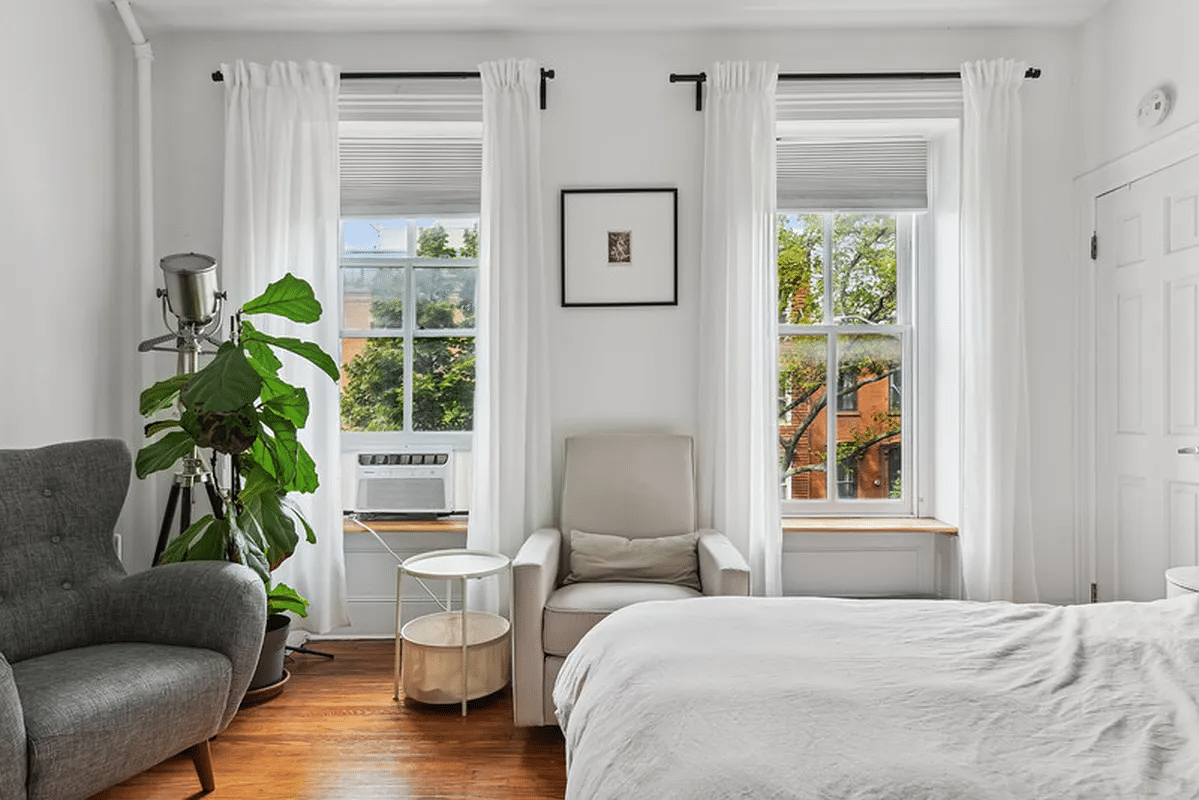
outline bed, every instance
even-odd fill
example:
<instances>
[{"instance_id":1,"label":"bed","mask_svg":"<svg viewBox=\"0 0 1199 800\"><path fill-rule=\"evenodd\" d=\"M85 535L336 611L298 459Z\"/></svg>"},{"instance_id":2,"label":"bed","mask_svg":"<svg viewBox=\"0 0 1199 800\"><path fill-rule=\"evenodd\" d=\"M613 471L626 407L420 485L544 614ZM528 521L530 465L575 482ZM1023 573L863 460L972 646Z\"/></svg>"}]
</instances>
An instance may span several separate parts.
<instances>
[{"instance_id":1,"label":"bed","mask_svg":"<svg viewBox=\"0 0 1199 800\"><path fill-rule=\"evenodd\" d=\"M949 601L715 597L637 604L611 614L583 637L564 664L554 690L555 709L566 740L569 800L631 798L810 798L814 800L955 800L1059 798L1199 798L1199 594L1157 602L1059 606Z\"/></svg>"}]
</instances>

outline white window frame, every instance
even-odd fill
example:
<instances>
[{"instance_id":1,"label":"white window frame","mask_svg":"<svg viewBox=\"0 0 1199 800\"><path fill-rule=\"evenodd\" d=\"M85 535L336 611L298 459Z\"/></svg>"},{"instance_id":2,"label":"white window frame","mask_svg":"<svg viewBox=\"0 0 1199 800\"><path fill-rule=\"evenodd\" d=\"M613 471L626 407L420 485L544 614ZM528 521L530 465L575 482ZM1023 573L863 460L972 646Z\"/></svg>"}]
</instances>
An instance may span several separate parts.
<instances>
[{"instance_id":1,"label":"white window frame","mask_svg":"<svg viewBox=\"0 0 1199 800\"><path fill-rule=\"evenodd\" d=\"M412 426L414 381L413 376L414 344L416 339L456 337L477 339L477 328L421 329L416 326L415 301L415 269L423 267L434 268L478 268L478 258L429 258L401 255L357 259L346 254L344 240L344 222L352 220L405 220L408 224L407 253L416 253L419 233L418 222L426 220L441 222L456 220L481 221L478 213L444 213L410 214L395 214L343 215L339 223L338 287L339 339L401 338L405 341L403 372L404 431L341 431L342 451L347 452L367 447L412 444L446 444L462 450L469 450L474 431L413 431ZM343 269L354 267L404 269L403 326L395 329L347 329L345 319Z\"/></svg>"},{"instance_id":2,"label":"white window frame","mask_svg":"<svg viewBox=\"0 0 1199 800\"><path fill-rule=\"evenodd\" d=\"M839 499L837 487L837 439L836 435L837 403L833 394L838 383L837 339L839 335L868 334L894 335L901 341L902 368L906 376L919 375L915 277L919 269L919 255L925 240L923 230L927 225L927 213L891 212L886 209L851 209L843 210L779 208L779 215L826 215L823 263L825 292L822 301L823 323L813 325L778 324L778 336L818 335L826 337L826 389L825 424L829 427L826 437L825 499L781 499L781 512L784 517L822 516L915 516L918 506L917 455L922 449L919 439L921 426L917 421L917 382L909 379L903 389L901 416L901 440L905 445L901 451L903 481L901 498ZM896 323L887 325L840 324L828 322L832 317L830 288L833 269L831 230L832 216L839 214L893 214L896 218Z\"/></svg>"}]
</instances>

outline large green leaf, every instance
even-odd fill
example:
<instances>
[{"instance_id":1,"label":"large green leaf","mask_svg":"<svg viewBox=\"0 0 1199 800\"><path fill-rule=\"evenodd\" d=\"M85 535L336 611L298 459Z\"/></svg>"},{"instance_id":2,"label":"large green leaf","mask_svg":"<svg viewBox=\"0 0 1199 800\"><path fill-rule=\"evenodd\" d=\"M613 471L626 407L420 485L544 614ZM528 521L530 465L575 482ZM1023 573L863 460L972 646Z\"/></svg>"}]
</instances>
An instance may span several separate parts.
<instances>
[{"instance_id":1,"label":"large green leaf","mask_svg":"<svg viewBox=\"0 0 1199 800\"><path fill-rule=\"evenodd\" d=\"M254 443L248 455L248 461L255 469L260 470L273 482L278 486L278 473L273 454L268 448L267 443L272 441L272 437L263 430ZM243 474L250 475L250 471L244 471ZM242 469L245 470L245 464Z\"/></svg>"},{"instance_id":2,"label":"large green leaf","mask_svg":"<svg viewBox=\"0 0 1199 800\"><path fill-rule=\"evenodd\" d=\"M251 364L261 376L266 377L276 375L283 364L274 353L268 344L262 341L254 339L244 339L243 344ZM249 326L249 322L243 322L243 326Z\"/></svg>"},{"instance_id":3,"label":"large green leaf","mask_svg":"<svg viewBox=\"0 0 1199 800\"><path fill-rule=\"evenodd\" d=\"M198 535L187 551L186 560L191 561L219 561L226 560L228 556L228 546L231 533L229 519L214 519L204 531Z\"/></svg>"},{"instance_id":4,"label":"large green leaf","mask_svg":"<svg viewBox=\"0 0 1199 800\"><path fill-rule=\"evenodd\" d=\"M251 568L263 581L265 585L270 583L270 567L258 543L250 536L245 535L242 525L235 521L231 527L230 543L237 556L237 561ZM243 522L247 521L244 513L238 517Z\"/></svg>"},{"instance_id":5,"label":"large green leaf","mask_svg":"<svg viewBox=\"0 0 1199 800\"><path fill-rule=\"evenodd\" d=\"M171 540L162 553L161 563L175 563L187 560L188 552L195 538L208 528L215 518L212 514L208 514L193 523L177 537Z\"/></svg>"},{"instance_id":6,"label":"large green leaf","mask_svg":"<svg viewBox=\"0 0 1199 800\"><path fill-rule=\"evenodd\" d=\"M286 611L291 611L302 617L307 617L307 609L309 602L292 588L282 583L273 583L268 592L268 614L282 613Z\"/></svg>"},{"instance_id":7,"label":"large green leaf","mask_svg":"<svg viewBox=\"0 0 1199 800\"><path fill-rule=\"evenodd\" d=\"M297 454L295 475L290 485L286 488L290 491L305 493L314 493L319 486L319 478L314 460L301 443L297 441Z\"/></svg>"},{"instance_id":8,"label":"large green leaf","mask_svg":"<svg viewBox=\"0 0 1199 800\"><path fill-rule=\"evenodd\" d=\"M166 430L183 427L179 419L169 419L149 423L144 426L145 437L149 437Z\"/></svg>"},{"instance_id":9,"label":"large green leaf","mask_svg":"<svg viewBox=\"0 0 1199 800\"><path fill-rule=\"evenodd\" d=\"M148 416L158 411L166 409L174 405L182 388L192 376L187 373L176 375L160 381L143 390L140 395L139 404L140 413L144 416Z\"/></svg>"},{"instance_id":10,"label":"large green leaf","mask_svg":"<svg viewBox=\"0 0 1199 800\"><path fill-rule=\"evenodd\" d=\"M296 388L291 392L274 396L268 400L264 398L262 408L290 422L298 429L304 427L309 414L309 402L307 392L302 388Z\"/></svg>"},{"instance_id":11,"label":"large green leaf","mask_svg":"<svg viewBox=\"0 0 1199 800\"><path fill-rule=\"evenodd\" d=\"M250 457L243 459L242 468L242 487L239 493L239 499L247 503L264 494L276 494L282 491L273 473Z\"/></svg>"},{"instance_id":12,"label":"large green leaf","mask_svg":"<svg viewBox=\"0 0 1199 800\"><path fill-rule=\"evenodd\" d=\"M192 453L195 447L195 442L189 434L183 431L175 431L167 434L157 441L147 444L138 451L135 461L136 474L143 479L149 474L170 468L182 458Z\"/></svg>"},{"instance_id":13,"label":"large green leaf","mask_svg":"<svg viewBox=\"0 0 1199 800\"><path fill-rule=\"evenodd\" d=\"M333 380L337 382L340 378L340 372L334 360L315 343L290 337L280 337L272 336L257 330L247 330L243 338L243 342L258 341L265 342L271 345L294 353L314 364L328 375Z\"/></svg>"},{"instance_id":14,"label":"large green leaf","mask_svg":"<svg viewBox=\"0 0 1199 800\"><path fill-rule=\"evenodd\" d=\"M263 380L249 363L241 349L229 342L221 344L216 355L208 365L194 375L182 393L182 400L188 408L199 411L233 411L252 403L258 398Z\"/></svg>"},{"instance_id":15,"label":"large green leaf","mask_svg":"<svg viewBox=\"0 0 1199 800\"><path fill-rule=\"evenodd\" d=\"M275 466L275 476L282 487L288 488L294 479L297 465L299 444L295 425L287 419L274 413L267 408L262 408L259 413L263 424L273 431L273 437L259 437L267 440L263 443Z\"/></svg>"},{"instance_id":16,"label":"large green leaf","mask_svg":"<svg viewBox=\"0 0 1199 800\"><path fill-rule=\"evenodd\" d=\"M252 503L246 504L246 512L253 520L261 537L264 551L271 568L275 568L294 553L299 540L294 521L284 510L278 494L260 496Z\"/></svg>"},{"instance_id":17,"label":"large green leaf","mask_svg":"<svg viewBox=\"0 0 1199 800\"><path fill-rule=\"evenodd\" d=\"M289 395L303 390L290 384L275 376L267 376L263 375L263 386L260 397L263 402L268 402L278 397Z\"/></svg>"},{"instance_id":18,"label":"large green leaf","mask_svg":"<svg viewBox=\"0 0 1199 800\"><path fill-rule=\"evenodd\" d=\"M274 314L301 323L309 323L317 321L321 317L322 308L309 283L288 273L278 280L270 284L262 294L244 304L241 309L242 314Z\"/></svg>"},{"instance_id":19,"label":"large green leaf","mask_svg":"<svg viewBox=\"0 0 1199 800\"><path fill-rule=\"evenodd\" d=\"M295 502L288 497L284 496L282 500L283 505L292 513L293 517L299 521L305 530L306 536L306 541L311 544L316 544L316 537L314 532L301 510Z\"/></svg>"}]
</instances>

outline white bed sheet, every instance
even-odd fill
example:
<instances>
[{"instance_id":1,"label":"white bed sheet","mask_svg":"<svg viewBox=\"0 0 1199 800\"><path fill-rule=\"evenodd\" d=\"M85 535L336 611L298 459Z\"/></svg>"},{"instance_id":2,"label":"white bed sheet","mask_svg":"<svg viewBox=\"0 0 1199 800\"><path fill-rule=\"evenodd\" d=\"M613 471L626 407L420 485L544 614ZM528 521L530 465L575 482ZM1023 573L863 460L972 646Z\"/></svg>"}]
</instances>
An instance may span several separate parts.
<instances>
[{"instance_id":1,"label":"white bed sheet","mask_svg":"<svg viewBox=\"0 0 1199 800\"><path fill-rule=\"evenodd\" d=\"M584 637L564 663L553 694L567 746L568 800L647 798L877 800L1199 798L1199 595L1154 602L1061 606L945 601L882 601L811 598L714 598L636 604L610 615Z\"/></svg>"}]
</instances>

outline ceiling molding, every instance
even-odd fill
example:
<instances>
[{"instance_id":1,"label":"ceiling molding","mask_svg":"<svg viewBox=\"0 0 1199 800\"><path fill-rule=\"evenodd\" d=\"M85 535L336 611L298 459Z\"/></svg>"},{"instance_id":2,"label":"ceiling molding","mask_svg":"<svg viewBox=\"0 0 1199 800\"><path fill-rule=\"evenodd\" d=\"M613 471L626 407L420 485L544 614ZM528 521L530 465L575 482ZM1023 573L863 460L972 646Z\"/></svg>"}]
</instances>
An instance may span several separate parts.
<instances>
[{"instance_id":1,"label":"ceiling molding","mask_svg":"<svg viewBox=\"0 0 1199 800\"><path fill-rule=\"evenodd\" d=\"M367 32L515 30L528 31L573 30L584 31L723 30L912 27L1053 27L1078 25L1098 11L1108 0L132 0L139 22L153 30L192 30L302 32Z\"/></svg>"}]
</instances>

